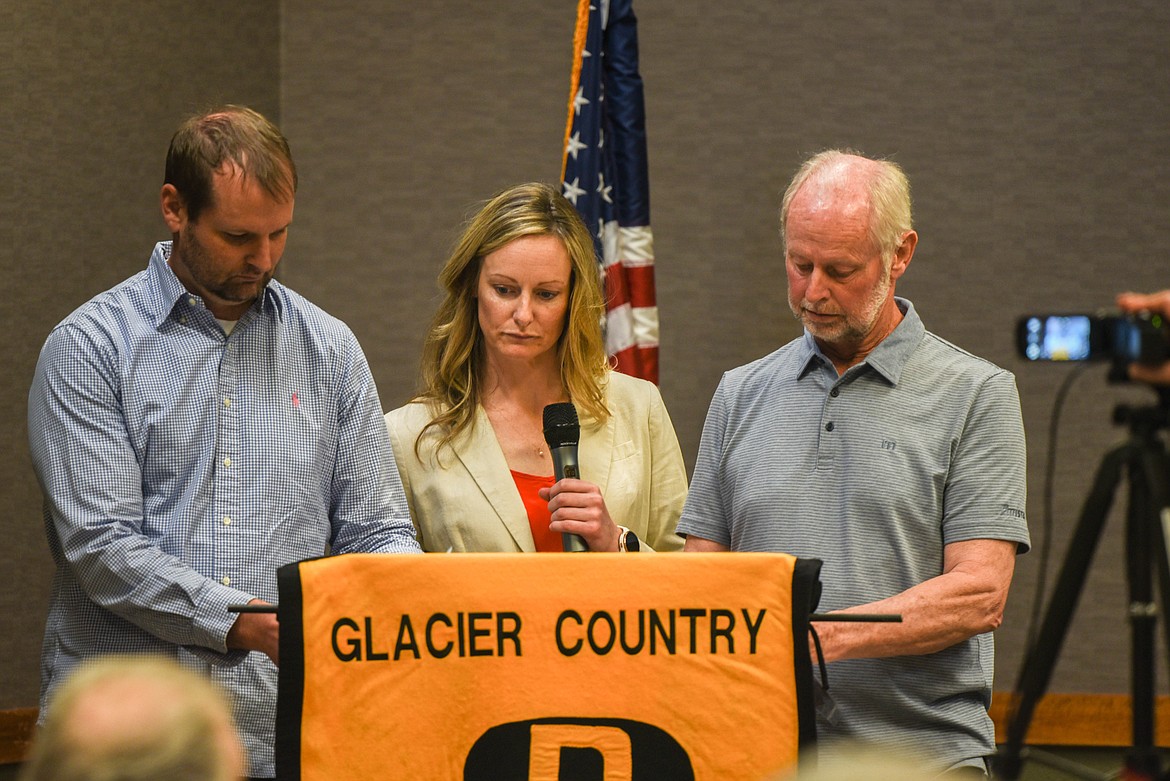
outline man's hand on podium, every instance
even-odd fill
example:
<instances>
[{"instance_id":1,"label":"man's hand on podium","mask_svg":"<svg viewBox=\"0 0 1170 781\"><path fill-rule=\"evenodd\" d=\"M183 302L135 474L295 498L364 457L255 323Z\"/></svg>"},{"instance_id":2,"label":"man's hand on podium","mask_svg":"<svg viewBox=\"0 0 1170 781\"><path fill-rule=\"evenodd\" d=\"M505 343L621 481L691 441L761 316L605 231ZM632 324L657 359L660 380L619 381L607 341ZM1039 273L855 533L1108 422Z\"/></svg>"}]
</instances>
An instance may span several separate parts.
<instances>
[{"instance_id":1,"label":"man's hand on podium","mask_svg":"<svg viewBox=\"0 0 1170 781\"><path fill-rule=\"evenodd\" d=\"M226 638L228 648L264 652L274 664L279 665L279 625L276 612L241 612ZM250 600L249 605L268 605L269 603L259 599Z\"/></svg>"}]
</instances>

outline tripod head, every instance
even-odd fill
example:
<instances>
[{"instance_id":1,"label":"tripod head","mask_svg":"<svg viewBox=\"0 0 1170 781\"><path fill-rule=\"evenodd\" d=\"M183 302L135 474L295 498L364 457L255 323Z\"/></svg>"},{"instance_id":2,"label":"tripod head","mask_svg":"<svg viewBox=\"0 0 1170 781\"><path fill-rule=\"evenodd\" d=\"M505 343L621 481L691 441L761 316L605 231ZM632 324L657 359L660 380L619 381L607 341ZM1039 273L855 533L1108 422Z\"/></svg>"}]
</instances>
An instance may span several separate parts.
<instances>
[{"instance_id":1,"label":"tripod head","mask_svg":"<svg viewBox=\"0 0 1170 781\"><path fill-rule=\"evenodd\" d=\"M1151 439L1160 431L1170 426L1170 387L1160 386L1150 386L1158 396L1158 405L1143 407L1136 407L1122 404L1115 407L1113 413L1113 422L1117 425L1128 425L1134 436L1143 439Z\"/></svg>"}]
</instances>

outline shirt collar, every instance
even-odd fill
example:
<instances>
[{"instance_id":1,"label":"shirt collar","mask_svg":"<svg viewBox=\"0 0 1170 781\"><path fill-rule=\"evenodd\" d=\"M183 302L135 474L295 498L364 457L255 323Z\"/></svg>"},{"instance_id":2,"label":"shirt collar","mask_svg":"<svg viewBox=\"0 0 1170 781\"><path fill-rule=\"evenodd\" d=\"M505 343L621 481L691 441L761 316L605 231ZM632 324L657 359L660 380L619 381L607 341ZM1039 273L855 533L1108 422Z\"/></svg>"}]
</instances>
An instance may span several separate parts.
<instances>
[{"instance_id":1,"label":"shirt collar","mask_svg":"<svg viewBox=\"0 0 1170 781\"><path fill-rule=\"evenodd\" d=\"M913 352L925 335L925 328L912 303L907 299L895 297L895 302L903 314L903 318L893 331L872 350L860 365L870 367L893 385L897 385L903 368ZM831 360L823 354L812 335L806 330L803 335L800 348L801 354L797 364L797 379L804 378L816 364L832 366Z\"/></svg>"},{"instance_id":2,"label":"shirt collar","mask_svg":"<svg viewBox=\"0 0 1170 781\"><path fill-rule=\"evenodd\" d=\"M173 241L163 241L156 244L148 265L149 313L154 327L158 328L170 315L179 301L187 296L201 302L201 297L189 293L168 263L173 247ZM261 312L269 312L279 319L283 312L281 298L274 289L278 284L273 280L265 287L260 307L253 307Z\"/></svg>"}]
</instances>

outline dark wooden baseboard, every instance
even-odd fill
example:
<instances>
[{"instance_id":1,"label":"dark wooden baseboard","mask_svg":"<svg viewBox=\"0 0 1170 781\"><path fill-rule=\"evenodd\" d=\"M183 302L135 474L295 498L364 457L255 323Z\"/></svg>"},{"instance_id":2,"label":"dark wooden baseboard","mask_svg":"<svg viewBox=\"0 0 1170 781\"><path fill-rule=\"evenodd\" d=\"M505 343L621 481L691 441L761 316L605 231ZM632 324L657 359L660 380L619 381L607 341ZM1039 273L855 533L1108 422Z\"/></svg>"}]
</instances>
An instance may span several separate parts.
<instances>
[{"instance_id":1,"label":"dark wooden baseboard","mask_svg":"<svg viewBox=\"0 0 1170 781\"><path fill-rule=\"evenodd\" d=\"M1048 694L1038 701L1025 743L1035 745L1117 747L1133 745L1131 699L1128 695L1090 694ZM1001 743L1006 740L1007 722L1016 696L1011 693L996 693L990 711L996 726L996 740ZM1170 696L1156 697L1155 741L1158 747L1170 747Z\"/></svg>"},{"instance_id":2,"label":"dark wooden baseboard","mask_svg":"<svg viewBox=\"0 0 1170 781\"><path fill-rule=\"evenodd\" d=\"M1129 696L1101 694L1048 694L1038 703L1026 742L1031 745L1113 747L1132 745L1132 720ZM0 710L0 764L16 763L24 759L31 743L38 711L34 708ZM1015 695L1008 693L996 693L990 711L996 726L996 741L1006 741L1007 720ZM1156 708L1156 744L1161 747L1170 747L1170 696L1158 696Z\"/></svg>"},{"instance_id":3,"label":"dark wooden baseboard","mask_svg":"<svg viewBox=\"0 0 1170 781\"><path fill-rule=\"evenodd\" d=\"M26 756L31 743L38 712L38 708L21 708L9 710L0 710L0 764L10 764L22 761Z\"/></svg>"}]
</instances>

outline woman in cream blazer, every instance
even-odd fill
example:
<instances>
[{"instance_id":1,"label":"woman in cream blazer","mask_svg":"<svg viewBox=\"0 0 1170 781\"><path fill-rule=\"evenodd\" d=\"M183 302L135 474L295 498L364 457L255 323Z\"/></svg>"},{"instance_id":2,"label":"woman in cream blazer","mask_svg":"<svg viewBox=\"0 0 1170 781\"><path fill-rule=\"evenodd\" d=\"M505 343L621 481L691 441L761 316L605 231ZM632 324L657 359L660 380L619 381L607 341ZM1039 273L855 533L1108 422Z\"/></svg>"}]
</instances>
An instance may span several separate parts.
<instances>
[{"instance_id":1,"label":"woman in cream blazer","mask_svg":"<svg viewBox=\"0 0 1170 781\"><path fill-rule=\"evenodd\" d=\"M420 431L433 418L424 402L412 402L385 415L408 503L424 551L535 551L525 510L494 432L482 408L477 409L474 425L440 453L435 448L437 436L424 437L418 456L413 448ZM672 424L656 385L611 371L605 394L612 413L604 426L582 421L578 458L582 479L597 484L615 522L634 531L644 547L659 551L680 549L683 541L674 532L687 492L685 465Z\"/></svg>"},{"instance_id":2,"label":"woman in cream blazer","mask_svg":"<svg viewBox=\"0 0 1170 781\"><path fill-rule=\"evenodd\" d=\"M591 551L676 550L682 541L674 532L686 496L686 474L678 442L657 388L653 384L610 371L600 326L604 310L593 240L574 208L555 188L541 183L512 187L489 200L468 224L439 277L445 296L430 327L421 362L421 391L410 403L385 415L395 456L422 547L429 551L561 551L562 535L576 534ZM582 423L578 457L580 476L555 480L552 458L542 432L544 407L571 402Z\"/></svg>"}]
</instances>

